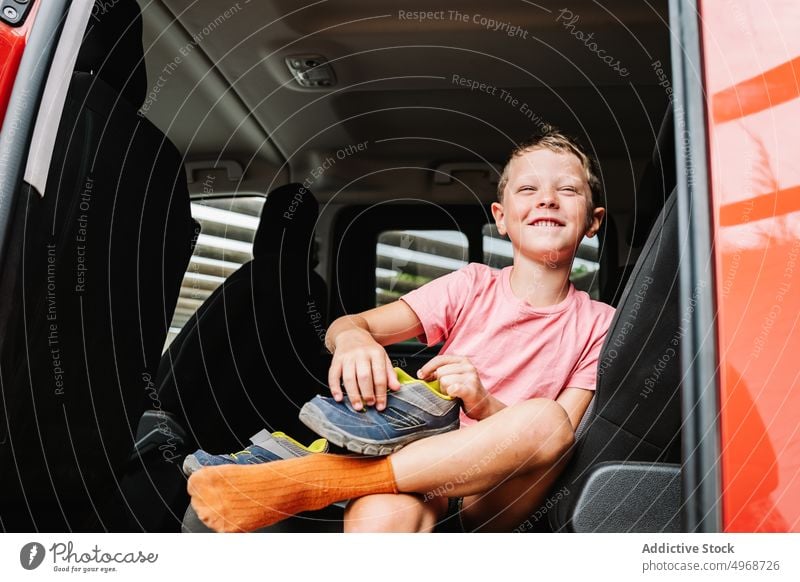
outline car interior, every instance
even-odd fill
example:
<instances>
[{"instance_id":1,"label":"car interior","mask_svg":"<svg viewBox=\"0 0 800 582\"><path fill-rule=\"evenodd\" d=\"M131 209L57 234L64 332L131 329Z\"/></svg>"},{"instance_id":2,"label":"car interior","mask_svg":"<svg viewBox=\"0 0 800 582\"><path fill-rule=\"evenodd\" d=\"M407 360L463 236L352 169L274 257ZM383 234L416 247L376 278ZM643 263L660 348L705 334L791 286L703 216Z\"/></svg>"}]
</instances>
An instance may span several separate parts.
<instances>
[{"instance_id":1,"label":"car interior","mask_svg":"<svg viewBox=\"0 0 800 582\"><path fill-rule=\"evenodd\" d=\"M95 4L72 74L44 194L31 187L16 210L12 235L20 250L15 295L22 298L7 330L2 365L4 426L0 445L4 495L0 501L1 527L7 531L198 531L189 514L181 458L199 447L214 452L240 451L260 429L282 430L307 443L314 435L297 420L297 410L315 394L328 391L324 330L336 317L381 305L426 282L475 261L499 268L511 264L511 244L498 235L490 213L500 172L513 146L550 124L579 139L599 160L608 213L598 237L582 243L573 267L573 284L617 309L601 358L596 395L579 428L571 462L554 490L568 492L544 506L520 531L681 531L681 378L680 343L686 327L680 303L692 299L678 278L681 251L676 202L675 124L669 84L671 45L668 2L575 1L569 9L553 2L442 2L435 10L420 2L343 2L123 0ZM341 531L341 507L288 519L276 531ZM410 340L386 349L395 365L414 372L438 350Z\"/></svg>"}]
</instances>

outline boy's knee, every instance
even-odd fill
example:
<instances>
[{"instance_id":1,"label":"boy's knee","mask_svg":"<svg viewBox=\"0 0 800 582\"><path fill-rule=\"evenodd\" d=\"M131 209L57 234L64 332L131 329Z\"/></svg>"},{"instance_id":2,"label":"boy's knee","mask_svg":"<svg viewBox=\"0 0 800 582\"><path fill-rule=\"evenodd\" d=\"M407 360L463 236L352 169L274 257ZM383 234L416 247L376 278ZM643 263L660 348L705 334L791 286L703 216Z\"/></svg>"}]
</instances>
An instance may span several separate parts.
<instances>
[{"instance_id":1,"label":"boy's knee","mask_svg":"<svg viewBox=\"0 0 800 582\"><path fill-rule=\"evenodd\" d=\"M345 512L345 531L354 533L403 532L409 532L430 531L435 523L435 517L431 513L431 509L417 496L405 494L393 495L372 495L353 500L348 506Z\"/></svg>"},{"instance_id":2,"label":"boy's knee","mask_svg":"<svg viewBox=\"0 0 800 582\"><path fill-rule=\"evenodd\" d=\"M519 404L522 408L519 418L519 425L518 435L532 448L531 452L545 464L553 464L559 461L572 447L575 439L574 430L567 414L561 405L552 400L544 399L534 399Z\"/></svg>"}]
</instances>

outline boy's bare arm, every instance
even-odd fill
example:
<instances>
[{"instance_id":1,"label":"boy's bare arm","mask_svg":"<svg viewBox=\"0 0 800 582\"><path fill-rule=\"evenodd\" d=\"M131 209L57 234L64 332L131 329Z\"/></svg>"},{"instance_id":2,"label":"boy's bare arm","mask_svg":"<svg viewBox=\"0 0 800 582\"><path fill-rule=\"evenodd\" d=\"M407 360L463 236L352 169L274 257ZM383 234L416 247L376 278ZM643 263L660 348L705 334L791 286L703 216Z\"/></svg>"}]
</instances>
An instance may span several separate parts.
<instances>
[{"instance_id":1,"label":"boy's bare arm","mask_svg":"<svg viewBox=\"0 0 800 582\"><path fill-rule=\"evenodd\" d=\"M423 331L422 325L414 311L401 300L354 315L340 317L330 326L326 335L325 346L334 354L329 373L329 385L333 396L338 402L344 397L341 388L342 382L353 407L360 410L365 405L375 405L380 410L386 407L386 389L399 389L399 385L389 358L382 346L393 344L420 335Z\"/></svg>"}]
</instances>

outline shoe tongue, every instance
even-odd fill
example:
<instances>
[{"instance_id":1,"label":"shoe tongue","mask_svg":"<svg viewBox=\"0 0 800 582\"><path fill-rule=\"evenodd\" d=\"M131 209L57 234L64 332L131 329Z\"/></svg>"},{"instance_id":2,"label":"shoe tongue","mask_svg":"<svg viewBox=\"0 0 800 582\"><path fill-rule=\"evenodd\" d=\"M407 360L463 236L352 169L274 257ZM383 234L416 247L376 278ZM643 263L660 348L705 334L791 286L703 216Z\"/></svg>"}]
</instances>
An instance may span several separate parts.
<instances>
[{"instance_id":1,"label":"shoe tongue","mask_svg":"<svg viewBox=\"0 0 800 582\"><path fill-rule=\"evenodd\" d=\"M269 441L273 440L271 433L267 429L263 429L257 433L250 438L251 443L255 445L261 446L265 443Z\"/></svg>"},{"instance_id":2,"label":"shoe tongue","mask_svg":"<svg viewBox=\"0 0 800 582\"><path fill-rule=\"evenodd\" d=\"M303 456L309 453L302 447L288 439L281 438L277 439L274 438L269 444L270 445L264 447L279 455L283 458L288 458L291 456ZM280 454L279 449L283 449L284 453Z\"/></svg>"}]
</instances>

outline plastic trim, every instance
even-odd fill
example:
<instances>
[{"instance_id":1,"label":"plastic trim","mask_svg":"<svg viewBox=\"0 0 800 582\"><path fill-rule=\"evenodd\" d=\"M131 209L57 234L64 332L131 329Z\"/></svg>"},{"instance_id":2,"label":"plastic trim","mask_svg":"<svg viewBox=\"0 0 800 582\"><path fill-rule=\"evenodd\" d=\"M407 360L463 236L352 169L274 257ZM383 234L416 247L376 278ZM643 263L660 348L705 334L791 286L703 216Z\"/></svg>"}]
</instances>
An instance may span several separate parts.
<instances>
[{"instance_id":1,"label":"plastic trim","mask_svg":"<svg viewBox=\"0 0 800 582\"><path fill-rule=\"evenodd\" d=\"M671 49L674 90L674 113L680 243L681 315L688 318L688 329L682 343L683 378L682 401L682 436L683 458L682 482L684 495L683 530L693 532L721 532L721 489L718 356L716 329L716 296L713 277L712 218L708 169L708 147L704 88L702 82L702 61L699 15L697 0L670 0L670 23L674 33Z\"/></svg>"}]
</instances>

